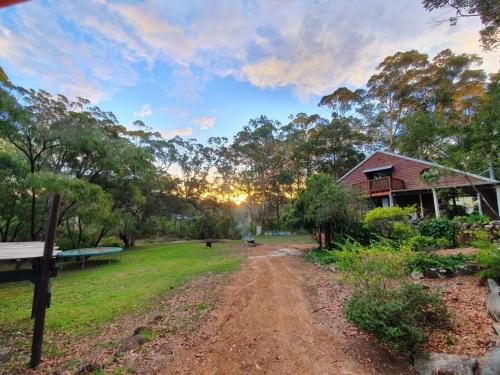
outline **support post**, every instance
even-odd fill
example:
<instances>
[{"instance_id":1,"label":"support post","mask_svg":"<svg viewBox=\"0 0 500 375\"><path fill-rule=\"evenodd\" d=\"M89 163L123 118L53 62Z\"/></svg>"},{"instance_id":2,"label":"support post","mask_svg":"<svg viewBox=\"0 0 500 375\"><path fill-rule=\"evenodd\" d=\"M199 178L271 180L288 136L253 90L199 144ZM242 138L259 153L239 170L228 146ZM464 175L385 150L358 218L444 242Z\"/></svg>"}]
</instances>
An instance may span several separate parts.
<instances>
[{"instance_id":1,"label":"support post","mask_svg":"<svg viewBox=\"0 0 500 375\"><path fill-rule=\"evenodd\" d=\"M420 209L421 218L425 217L424 216L424 210L422 197L422 193L419 193L419 197Z\"/></svg>"},{"instance_id":2,"label":"support post","mask_svg":"<svg viewBox=\"0 0 500 375\"><path fill-rule=\"evenodd\" d=\"M42 349L43 335L46 309L49 302L48 298L50 275L50 269L52 262L53 252L61 198L58 193L53 196L49 217L45 242L43 257L40 265L38 281L36 281L37 287L35 298L34 314L35 318L33 336L31 355L30 368L36 368L40 362Z\"/></svg>"},{"instance_id":3,"label":"support post","mask_svg":"<svg viewBox=\"0 0 500 375\"><path fill-rule=\"evenodd\" d=\"M389 207L393 207L394 205L394 201L392 193L390 193L389 196Z\"/></svg>"},{"instance_id":4,"label":"support post","mask_svg":"<svg viewBox=\"0 0 500 375\"><path fill-rule=\"evenodd\" d=\"M496 190L497 206L497 212L500 216L500 185L496 185Z\"/></svg>"},{"instance_id":5,"label":"support post","mask_svg":"<svg viewBox=\"0 0 500 375\"><path fill-rule=\"evenodd\" d=\"M483 215L482 203L481 202L481 194L479 193L477 193L478 210L479 214L482 215Z\"/></svg>"},{"instance_id":6,"label":"support post","mask_svg":"<svg viewBox=\"0 0 500 375\"><path fill-rule=\"evenodd\" d=\"M434 206L435 212L435 217L438 218L440 217L439 204L437 193L435 189L432 189L433 197Z\"/></svg>"}]
</instances>

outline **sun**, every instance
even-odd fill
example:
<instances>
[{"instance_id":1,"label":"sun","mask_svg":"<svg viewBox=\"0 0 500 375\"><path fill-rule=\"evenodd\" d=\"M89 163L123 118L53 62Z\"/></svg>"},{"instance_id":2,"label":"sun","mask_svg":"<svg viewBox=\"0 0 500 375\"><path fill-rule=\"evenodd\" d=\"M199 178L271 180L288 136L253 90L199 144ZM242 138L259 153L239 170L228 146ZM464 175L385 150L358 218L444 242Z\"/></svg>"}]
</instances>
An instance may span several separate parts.
<instances>
[{"instance_id":1,"label":"sun","mask_svg":"<svg viewBox=\"0 0 500 375\"><path fill-rule=\"evenodd\" d=\"M247 194L242 194L244 193L237 195L231 197L231 199L235 204L239 206L240 205L247 199Z\"/></svg>"}]
</instances>

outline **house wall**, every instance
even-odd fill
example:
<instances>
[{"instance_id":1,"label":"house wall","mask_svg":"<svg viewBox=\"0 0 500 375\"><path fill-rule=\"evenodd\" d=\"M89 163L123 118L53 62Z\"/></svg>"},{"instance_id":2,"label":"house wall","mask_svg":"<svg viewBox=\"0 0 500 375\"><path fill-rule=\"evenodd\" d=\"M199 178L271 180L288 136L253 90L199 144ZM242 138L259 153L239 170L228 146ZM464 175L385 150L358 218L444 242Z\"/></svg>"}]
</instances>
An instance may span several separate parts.
<instances>
[{"instance_id":1,"label":"house wall","mask_svg":"<svg viewBox=\"0 0 500 375\"><path fill-rule=\"evenodd\" d=\"M408 160L394 155L389 155L381 152L377 152L340 181L341 183L350 186L357 184L363 183L362 188L367 191L366 176L363 172L363 170L389 165L394 165L393 177L403 180L405 184L405 189L428 189L432 186L421 181L421 173L430 167L429 165L415 161ZM435 185L443 187L450 186L454 186L469 185L470 183L463 175L442 169L443 173ZM473 178L469 179L474 183L484 183L484 181Z\"/></svg>"}]
</instances>

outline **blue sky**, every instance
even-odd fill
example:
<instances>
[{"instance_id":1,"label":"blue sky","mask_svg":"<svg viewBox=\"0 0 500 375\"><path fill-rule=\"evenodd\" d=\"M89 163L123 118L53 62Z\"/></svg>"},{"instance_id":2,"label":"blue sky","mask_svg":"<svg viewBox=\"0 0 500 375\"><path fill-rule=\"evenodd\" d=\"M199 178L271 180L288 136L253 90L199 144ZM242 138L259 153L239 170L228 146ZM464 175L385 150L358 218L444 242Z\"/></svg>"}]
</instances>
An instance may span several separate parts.
<instances>
[{"instance_id":1,"label":"blue sky","mask_svg":"<svg viewBox=\"0 0 500 375\"><path fill-rule=\"evenodd\" d=\"M138 119L169 137L174 135L189 136L205 141L209 136L232 136L250 119L262 114L286 123L289 115L301 112L327 114L316 106L320 97L342 85L361 87L383 58L398 51L415 49L432 55L444 48L451 48L455 52L479 53L484 59L483 68L489 72L499 70L498 53L483 53L478 42L479 21L475 19L461 20L456 28L438 22L451 14L446 12L430 13L424 11L419 0L220 0L216 1L112 0L33 0L0 11L0 63L14 83L26 87L43 88L50 92L89 98L103 109L113 111L121 123L128 125Z\"/></svg>"}]
</instances>

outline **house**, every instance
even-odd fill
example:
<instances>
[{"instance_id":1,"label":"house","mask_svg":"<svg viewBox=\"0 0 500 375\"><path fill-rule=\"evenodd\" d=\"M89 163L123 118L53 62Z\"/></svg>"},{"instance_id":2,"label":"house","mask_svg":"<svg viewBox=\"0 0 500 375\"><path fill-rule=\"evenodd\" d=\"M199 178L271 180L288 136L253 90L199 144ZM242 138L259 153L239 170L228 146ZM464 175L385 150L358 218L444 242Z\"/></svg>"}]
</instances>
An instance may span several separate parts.
<instances>
[{"instance_id":1,"label":"house","mask_svg":"<svg viewBox=\"0 0 500 375\"><path fill-rule=\"evenodd\" d=\"M473 213L481 213L497 220L500 206L500 180L493 179L447 167L434 163L384 151L377 151L370 155L341 178L339 182L344 185L364 191L368 196L373 206L383 207L396 205L403 206L415 205L419 209L420 217L429 216L451 216Z\"/></svg>"}]
</instances>

